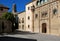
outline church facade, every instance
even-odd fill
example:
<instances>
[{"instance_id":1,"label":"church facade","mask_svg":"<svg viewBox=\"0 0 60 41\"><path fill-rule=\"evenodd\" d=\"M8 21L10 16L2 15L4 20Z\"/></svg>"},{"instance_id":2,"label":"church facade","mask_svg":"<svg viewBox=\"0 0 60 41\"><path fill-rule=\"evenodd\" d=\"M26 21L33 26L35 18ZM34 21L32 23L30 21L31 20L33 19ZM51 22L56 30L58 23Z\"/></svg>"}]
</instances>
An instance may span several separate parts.
<instances>
[{"instance_id":1,"label":"church facade","mask_svg":"<svg viewBox=\"0 0 60 41\"><path fill-rule=\"evenodd\" d=\"M55 35L60 35L60 0L33 0L33 1L27 4L26 5L26 11L22 12L18 14L18 17L20 17L19 20L19 25L20 23L19 27L19 31L21 28L21 30L33 32L38 33L43 33ZM24 19L24 23L25 21L24 25L22 22L22 16ZM21 25L23 24L24 26ZM24 30L24 28L25 28L25 29Z\"/></svg>"}]
</instances>

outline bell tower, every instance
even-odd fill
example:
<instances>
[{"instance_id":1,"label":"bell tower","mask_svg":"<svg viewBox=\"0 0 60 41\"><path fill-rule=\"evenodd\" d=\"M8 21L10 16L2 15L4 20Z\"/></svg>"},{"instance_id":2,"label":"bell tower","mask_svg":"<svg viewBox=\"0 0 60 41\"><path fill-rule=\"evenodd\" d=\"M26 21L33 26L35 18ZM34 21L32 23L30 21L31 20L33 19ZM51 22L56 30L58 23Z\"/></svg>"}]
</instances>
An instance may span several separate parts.
<instances>
[{"instance_id":1,"label":"bell tower","mask_svg":"<svg viewBox=\"0 0 60 41\"><path fill-rule=\"evenodd\" d=\"M16 8L16 4L13 4L12 8L12 12L13 14L15 19L14 24L15 29L18 29L18 14Z\"/></svg>"},{"instance_id":2,"label":"bell tower","mask_svg":"<svg viewBox=\"0 0 60 41\"><path fill-rule=\"evenodd\" d=\"M16 4L13 4L12 9L12 13L16 13L17 12L16 8Z\"/></svg>"}]
</instances>

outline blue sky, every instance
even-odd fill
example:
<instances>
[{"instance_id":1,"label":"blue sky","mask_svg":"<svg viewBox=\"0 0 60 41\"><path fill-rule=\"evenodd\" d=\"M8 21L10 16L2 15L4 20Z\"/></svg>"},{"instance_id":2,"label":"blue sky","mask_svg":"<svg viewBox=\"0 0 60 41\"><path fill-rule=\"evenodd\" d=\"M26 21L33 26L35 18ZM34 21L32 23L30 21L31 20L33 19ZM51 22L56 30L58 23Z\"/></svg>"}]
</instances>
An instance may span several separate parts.
<instances>
[{"instance_id":1,"label":"blue sky","mask_svg":"<svg viewBox=\"0 0 60 41\"><path fill-rule=\"evenodd\" d=\"M15 3L17 7L17 12L20 12L25 10L25 5L30 2L32 1L30 0L0 0L0 4L2 4L10 8L9 11L10 13L12 11L12 7L13 3Z\"/></svg>"}]
</instances>

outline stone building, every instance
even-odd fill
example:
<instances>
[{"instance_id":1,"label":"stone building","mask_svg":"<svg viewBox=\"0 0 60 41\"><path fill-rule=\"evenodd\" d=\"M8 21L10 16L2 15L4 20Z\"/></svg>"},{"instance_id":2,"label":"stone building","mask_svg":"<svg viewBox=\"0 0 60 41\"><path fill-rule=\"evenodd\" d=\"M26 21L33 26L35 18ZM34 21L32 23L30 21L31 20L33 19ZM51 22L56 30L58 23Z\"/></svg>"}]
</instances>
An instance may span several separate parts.
<instances>
[{"instance_id":1,"label":"stone building","mask_svg":"<svg viewBox=\"0 0 60 41\"><path fill-rule=\"evenodd\" d=\"M19 16L18 14L19 20L19 28L17 29L24 31L26 31L26 20L25 22L26 18L26 14L23 10L23 12L20 12Z\"/></svg>"},{"instance_id":2,"label":"stone building","mask_svg":"<svg viewBox=\"0 0 60 41\"><path fill-rule=\"evenodd\" d=\"M11 33L12 31L12 25L11 21L5 20L1 20L0 18L0 33Z\"/></svg>"},{"instance_id":3,"label":"stone building","mask_svg":"<svg viewBox=\"0 0 60 41\"><path fill-rule=\"evenodd\" d=\"M18 17L21 17L19 18L19 22L22 19L23 16L25 19L24 22L27 22L25 23L25 27L24 27L25 29L24 29L25 31L35 32L35 33L46 33L46 34L52 34L52 35L60 35L60 0L33 0L33 1L27 4L26 4L26 10L25 13L24 12L18 14L19 16ZM19 29L22 29L21 26L19 26ZM24 14L26 14L24 15ZM19 24L20 25L20 24ZM22 24L21 24L22 25Z\"/></svg>"}]
</instances>

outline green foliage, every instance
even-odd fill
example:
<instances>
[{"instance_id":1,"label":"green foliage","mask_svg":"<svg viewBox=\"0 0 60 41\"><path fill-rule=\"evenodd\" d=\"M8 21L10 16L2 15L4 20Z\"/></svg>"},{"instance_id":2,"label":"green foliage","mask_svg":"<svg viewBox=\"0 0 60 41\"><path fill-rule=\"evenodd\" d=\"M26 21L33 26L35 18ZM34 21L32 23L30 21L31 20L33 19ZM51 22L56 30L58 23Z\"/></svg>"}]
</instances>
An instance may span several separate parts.
<instances>
[{"instance_id":1,"label":"green foliage","mask_svg":"<svg viewBox=\"0 0 60 41\"><path fill-rule=\"evenodd\" d=\"M11 13L9 12L5 12L7 13L3 13L2 18L3 19L7 20L14 21L14 15Z\"/></svg>"},{"instance_id":2,"label":"green foliage","mask_svg":"<svg viewBox=\"0 0 60 41\"><path fill-rule=\"evenodd\" d=\"M12 25L12 30L14 31L16 28L15 29L16 25L16 20L13 14L9 12L5 12L7 13L3 13L2 17L0 17L0 18L4 20L8 20L11 21ZM14 24L15 24L15 25L14 26Z\"/></svg>"}]
</instances>

